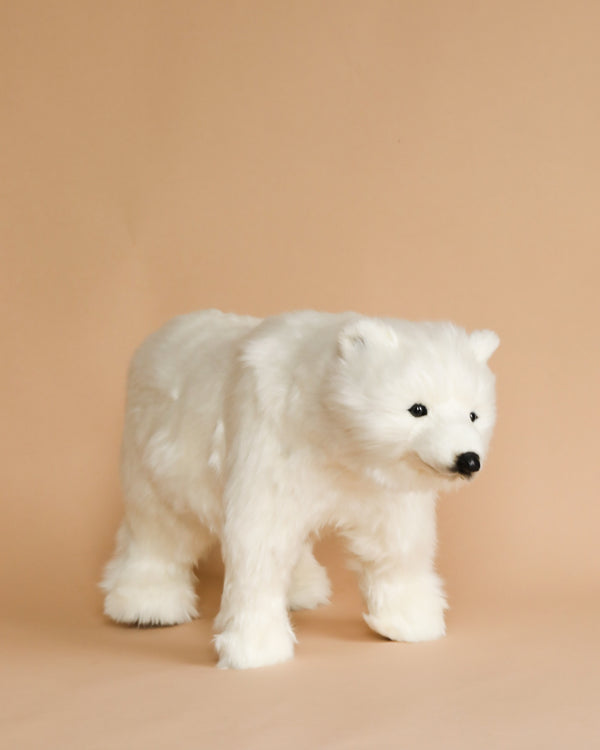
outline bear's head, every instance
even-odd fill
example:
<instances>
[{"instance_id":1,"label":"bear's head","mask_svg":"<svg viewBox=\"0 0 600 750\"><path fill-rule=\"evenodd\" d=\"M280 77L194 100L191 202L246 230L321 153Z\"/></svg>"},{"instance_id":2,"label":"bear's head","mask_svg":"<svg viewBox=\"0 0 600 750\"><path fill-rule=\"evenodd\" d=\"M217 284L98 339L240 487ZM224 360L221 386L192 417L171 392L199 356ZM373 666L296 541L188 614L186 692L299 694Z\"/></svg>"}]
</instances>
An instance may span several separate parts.
<instances>
[{"instance_id":1,"label":"bear's head","mask_svg":"<svg viewBox=\"0 0 600 750\"><path fill-rule=\"evenodd\" d=\"M359 318L345 324L338 335L336 356L326 386L326 405L337 426L335 442L341 459L348 468L356 468L384 486L403 486L444 488L459 480L472 478L483 466L495 420L495 378L486 363L499 344L499 337L492 331L476 331L470 334L451 323L413 323L391 320Z\"/></svg>"}]
</instances>

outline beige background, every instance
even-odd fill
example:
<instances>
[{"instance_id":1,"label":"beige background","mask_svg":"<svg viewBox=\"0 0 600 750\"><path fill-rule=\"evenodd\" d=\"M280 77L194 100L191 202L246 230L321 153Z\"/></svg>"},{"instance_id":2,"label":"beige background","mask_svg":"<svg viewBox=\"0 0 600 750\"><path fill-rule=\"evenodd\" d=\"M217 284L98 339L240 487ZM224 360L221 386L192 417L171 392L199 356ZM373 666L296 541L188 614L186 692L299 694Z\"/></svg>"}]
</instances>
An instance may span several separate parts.
<instances>
[{"instance_id":1,"label":"beige background","mask_svg":"<svg viewBox=\"0 0 600 750\"><path fill-rule=\"evenodd\" d=\"M592 747L598 739L600 579L599 529L600 219L600 8L596 2L410 2L406 1L62 2L0 3L1 216L1 556L3 669L0 738L10 748L392 748ZM417 646L384 643L362 624L360 599L336 542L326 539L318 553L329 565L336 589L332 607L295 617L300 642L294 663L251 673L218 672L210 645L210 619L218 607L220 565L214 559L200 585L208 618L177 629L136 632L104 622L97 582L121 511L117 471L125 373L129 357L142 338L173 314L211 306L262 315L295 308L346 309L411 318L450 318L468 327L492 327L503 339L492 365L498 374L499 421L488 466L477 482L440 504L440 563L451 601L446 640Z\"/></svg>"}]
</instances>

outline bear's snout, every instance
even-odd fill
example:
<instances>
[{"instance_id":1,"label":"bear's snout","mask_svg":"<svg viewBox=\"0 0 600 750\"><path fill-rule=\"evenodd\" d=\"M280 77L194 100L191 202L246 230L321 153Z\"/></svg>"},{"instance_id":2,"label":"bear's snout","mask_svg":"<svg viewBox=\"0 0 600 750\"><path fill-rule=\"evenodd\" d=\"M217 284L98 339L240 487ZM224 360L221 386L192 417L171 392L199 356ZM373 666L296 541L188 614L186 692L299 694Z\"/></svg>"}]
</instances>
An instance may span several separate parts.
<instances>
[{"instance_id":1,"label":"bear's snout","mask_svg":"<svg viewBox=\"0 0 600 750\"><path fill-rule=\"evenodd\" d=\"M462 475L468 477L480 470L480 462L479 455L474 452L466 452L457 456L453 470Z\"/></svg>"}]
</instances>

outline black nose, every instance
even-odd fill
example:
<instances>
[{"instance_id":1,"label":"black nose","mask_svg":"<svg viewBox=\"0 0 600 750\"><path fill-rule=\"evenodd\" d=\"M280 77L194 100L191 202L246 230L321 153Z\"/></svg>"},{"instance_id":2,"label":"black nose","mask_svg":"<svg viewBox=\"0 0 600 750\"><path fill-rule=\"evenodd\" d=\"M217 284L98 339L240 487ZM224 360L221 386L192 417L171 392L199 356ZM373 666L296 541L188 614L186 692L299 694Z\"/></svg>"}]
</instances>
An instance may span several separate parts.
<instances>
[{"instance_id":1,"label":"black nose","mask_svg":"<svg viewBox=\"0 0 600 750\"><path fill-rule=\"evenodd\" d=\"M480 470L480 460L478 454L471 452L466 452L457 456L454 469L455 471L464 476L468 476Z\"/></svg>"}]
</instances>

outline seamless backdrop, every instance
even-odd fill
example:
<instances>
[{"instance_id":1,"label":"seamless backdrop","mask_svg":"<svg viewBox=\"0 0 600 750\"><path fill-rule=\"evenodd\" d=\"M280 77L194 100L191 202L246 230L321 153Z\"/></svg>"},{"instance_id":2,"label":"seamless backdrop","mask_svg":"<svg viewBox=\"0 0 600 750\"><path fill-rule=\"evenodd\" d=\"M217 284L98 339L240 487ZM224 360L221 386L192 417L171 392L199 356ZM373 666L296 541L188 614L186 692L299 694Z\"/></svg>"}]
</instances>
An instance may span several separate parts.
<instances>
[{"instance_id":1,"label":"seamless backdrop","mask_svg":"<svg viewBox=\"0 0 600 750\"><path fill-rule=\"evenodd\" d=\"M0 3L0 211L1 563L4 670L1 731L10 747L105 748L166 747L507 747L589 747L600 731L595 712L600 694L597 642L600 585L598 425L600 421L600 87L599 8L595 2L288 1L1 2ZM130 354L143 337L174 314L207 307L264 315L302 307L422 319L452 319L470 328L493 327L503 341L492 363L498 377L498 425L486 471L472 485L440 502L440 565L452 604L446 640L417 647L385 643L365 628L356 587L336 540L325 539L318 551L331 568L335 591L332 607L295 618L300 642L295 663L244 675L217 672L210 646L210 619L169 631L129 631L105 623L97 584L121 511L117 470L125 375ZM201 584L208 618L218 609L220 563L214 558Z\"/></svg>"}]
</instances>

